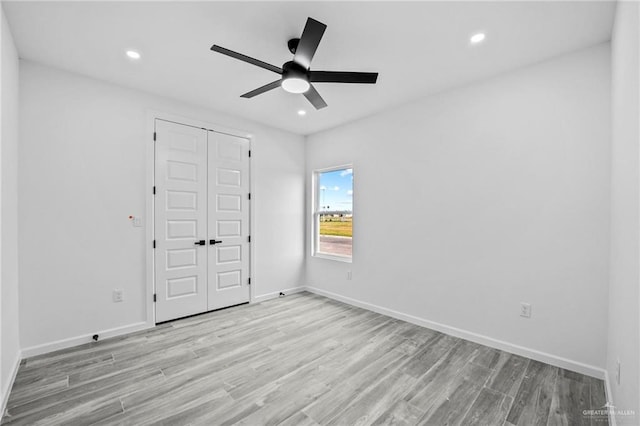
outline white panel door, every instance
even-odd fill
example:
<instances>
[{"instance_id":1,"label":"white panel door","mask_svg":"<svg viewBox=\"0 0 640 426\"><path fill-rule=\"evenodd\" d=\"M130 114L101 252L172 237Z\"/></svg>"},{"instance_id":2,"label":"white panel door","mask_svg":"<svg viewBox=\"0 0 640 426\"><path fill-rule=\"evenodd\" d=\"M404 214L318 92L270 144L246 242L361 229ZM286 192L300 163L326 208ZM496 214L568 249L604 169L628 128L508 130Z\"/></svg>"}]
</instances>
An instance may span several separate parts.
<instances>
[{"instance_id":1,"label":"white panel door","mask_svg":"<svg viewBox=\"0 0 640 426\"><path fill-rule=\"evenodd\" d=\"M211 310L248 302L250 297L249 286L249 186L249 140L216 132L209 131L209 189L208 194L209 216L208 291L208 309Z\"/></svg>"},{"instance_id":2,"label":"white panel door","mask_svg":"<svg viewBox=\"0 0 640 426\"><path fill-rule=\"evenodd\" d=\"M155 206L155 259L156 323L203 312L207 310L207 168L207 131L205 130L156 119L155 166L155 183L156 187Z\"/></svg>"}]
</instances>

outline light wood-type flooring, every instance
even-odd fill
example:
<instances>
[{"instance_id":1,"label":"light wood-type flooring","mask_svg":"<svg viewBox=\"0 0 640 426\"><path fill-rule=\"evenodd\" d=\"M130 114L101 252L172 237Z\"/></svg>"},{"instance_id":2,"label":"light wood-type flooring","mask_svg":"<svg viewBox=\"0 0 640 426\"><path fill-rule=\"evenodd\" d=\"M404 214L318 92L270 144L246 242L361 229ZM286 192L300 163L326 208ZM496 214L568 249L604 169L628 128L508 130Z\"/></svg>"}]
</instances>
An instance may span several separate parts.
<instances>
[{"instance_id":1,"label":"light wood-type flooring","mask_svg":"<svg viewBox=\"0 0 640 426\"><path fill-rule=\"evenodd\" d=\"M244 305L164 324L149 330L22 360L1 425L141 425L146 424L193 425L317 425L395 424L456 425L607 425L606 418L584 416L583 410L601 408L605 403L603 382L589 377L453 337L309 293L299 293L253 305Z\"/></svg>"}]
</instances>

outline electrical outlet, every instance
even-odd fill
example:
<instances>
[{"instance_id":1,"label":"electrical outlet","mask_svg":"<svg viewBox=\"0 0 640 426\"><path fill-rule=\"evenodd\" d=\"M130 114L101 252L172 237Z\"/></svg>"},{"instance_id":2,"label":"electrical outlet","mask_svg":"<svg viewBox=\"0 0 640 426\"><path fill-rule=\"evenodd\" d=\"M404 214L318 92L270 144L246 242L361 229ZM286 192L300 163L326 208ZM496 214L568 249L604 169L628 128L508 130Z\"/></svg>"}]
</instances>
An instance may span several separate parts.
<instances>
[{"instance_id":1,"label":"electrical outlet","mask_svg":"<svg viewBox=\"0 0 640 426\"><path fill-rule=\"evenodd\" d=\"M114 289L113 294L113 302L122 302L123 300L123 290L119 289Z\"/></svg>"},{"instance_id":2,"label":"electrical outlet","mask_svg":"<svg viewBox=\"0 0 640 426\"><path fill-rule=\"evenodd\" d=\"M528 303L521 303L521 307L520 314L521 317L530 318L531 316L531 305Z\"/></svg>"},{"instance_id":3,"label":"electrical outlet","mask_svg":"<svg viewBox=\"0 0 640 426\"><path fill-rule=\"evenodd\" d=\"M346 279L348 280L352 280L352 271L350 270L348 270L346 275Z\"/></svg>"},{"instance_id":4,"label":"electrical outlet","mask_svg":"<svg viewBox=\"0 0 640 426\"><path fill-rule=\"evenodd\" d=\"M616 382L619 386L621 383L621 364L619 359L617 359L616 364Z\"/></svg>"}]
</instances>

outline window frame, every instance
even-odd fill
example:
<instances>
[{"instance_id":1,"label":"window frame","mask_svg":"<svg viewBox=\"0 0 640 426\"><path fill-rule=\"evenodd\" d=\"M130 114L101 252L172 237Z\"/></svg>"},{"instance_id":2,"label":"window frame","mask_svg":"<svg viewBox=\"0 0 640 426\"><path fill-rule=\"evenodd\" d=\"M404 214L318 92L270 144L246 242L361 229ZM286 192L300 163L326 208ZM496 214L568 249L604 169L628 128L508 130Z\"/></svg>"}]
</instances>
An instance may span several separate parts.
<instances>
[{"instance_id":1,"label":"window frame","mask_svg":"<svg viewBox=\"0 0 640 426\"><path fill-rule=\"evenodd\" d=\"M312 245L311 249L312 257L348 263L352 263L353 255L353 244L352 247L352 256L324 253L319 251L320 223L320 214L322 213L320 209L320 193L320 175L324 173L341 170L351 169L353 175L353 164L344 164L342 165L329 167L327 168L315 169L312 174L312 215L311 213L312 224L311 228L312 236L311 241ZM352 204L352 215L354 210ZM352 245L353 243L353 234L352 236Z\"/></svg>"}]
</instances>

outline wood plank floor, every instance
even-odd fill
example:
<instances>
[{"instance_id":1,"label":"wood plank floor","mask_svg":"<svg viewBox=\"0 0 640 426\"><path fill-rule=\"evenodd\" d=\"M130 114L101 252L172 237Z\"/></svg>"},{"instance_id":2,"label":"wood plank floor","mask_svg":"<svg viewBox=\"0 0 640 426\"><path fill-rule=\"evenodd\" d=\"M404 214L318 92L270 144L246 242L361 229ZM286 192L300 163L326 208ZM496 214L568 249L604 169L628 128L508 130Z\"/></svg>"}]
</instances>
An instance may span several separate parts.
<instances>
[{"instance_id":1,"label":"wood plank floor","mask_svg":"<svg viewBox=\"0 0 640 426\"><path fill-rule=\"evenodd\" d=\"M263 425L356 425L360 424L443 425L607 425L606 419L585 417L582 410L602 407L605 403L603 381L456 338L312 294L301 293L253 305L246 305L164 324L153 329L24 360L21 365L1 425L140 425L144 424Z\"/></svg>"}]
</instances>

